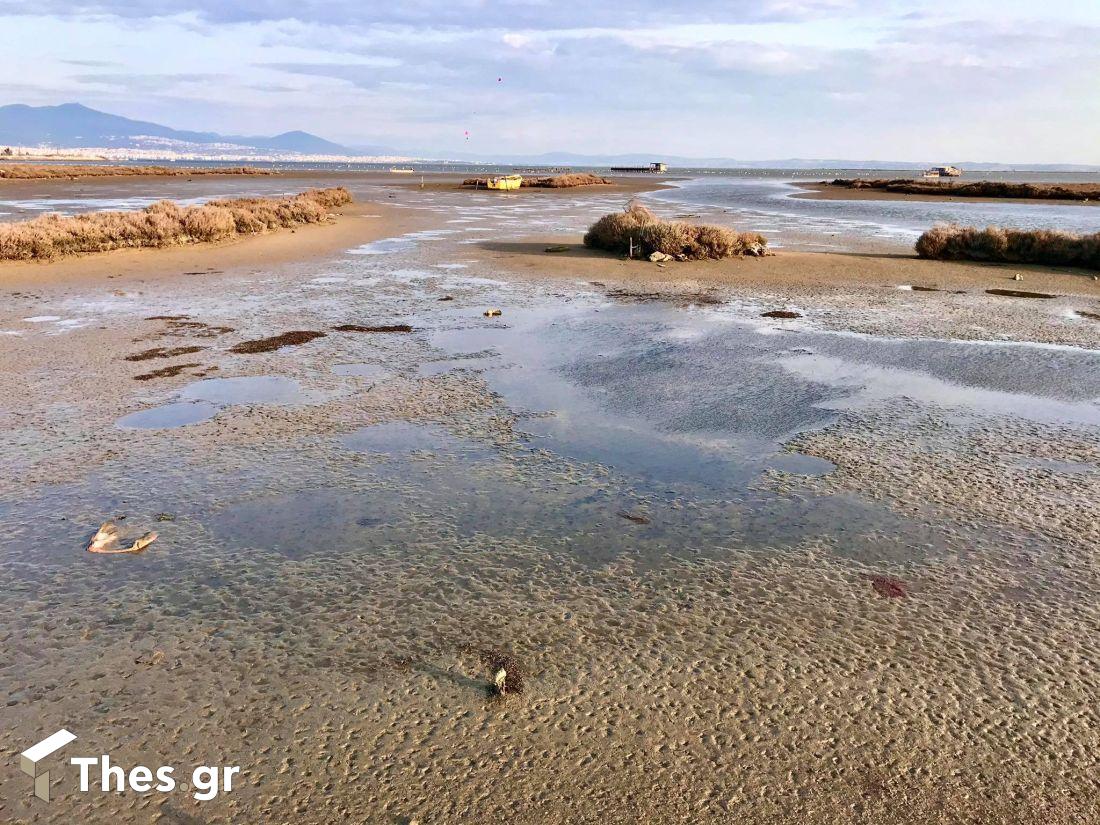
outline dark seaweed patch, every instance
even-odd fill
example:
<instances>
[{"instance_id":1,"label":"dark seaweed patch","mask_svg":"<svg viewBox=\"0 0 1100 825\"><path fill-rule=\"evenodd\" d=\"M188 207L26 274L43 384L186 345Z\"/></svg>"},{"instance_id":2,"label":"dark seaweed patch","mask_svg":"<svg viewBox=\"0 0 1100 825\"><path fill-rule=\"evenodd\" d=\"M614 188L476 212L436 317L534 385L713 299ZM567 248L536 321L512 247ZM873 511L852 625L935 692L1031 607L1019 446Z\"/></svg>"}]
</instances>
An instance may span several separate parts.
<instances>
[{"instance_id":1,"label":"dark seaweed patch","mask_svg":"<svg viewBox=\"0 0 1100 825\"><path fill-rule=\"evenodd\" d=\"M135 376L135 380L144 381L160 378L173 377L178 376L183 370L196 367L201 367L202 365L198 363L185 363L183 364L171 365L143 374Z\"/></svg>"},{"instance_id":2,"label":"dark seaweed patch","mask_svg":"<svg viewBox=\"0 0 1100 825\"><path fill-rule=\"evenodd\" d=\"M1051 294L1010 289L995 288L985 290L988 294L1001 296L1025 298L1048 299L1052 299L1059 296Z\"/></svg>"},{"instance_id":3,"label":"dark seaweed patch","mask_svg":"<svg viewBox=\"0 0 1100 825\"><path fill-rule=\"evenodd\" d=\"M182 355L195 353L204 349L202 346L193 345L173 348L159 347L154 348L125 357L125 361L135 362L163 358L176 357Z\"/></svg>"},{"instance_id":4,"label":"dark seaweed patch","mask_svg":"<svg viewBox=\"0 0 1100 825\"><path fill-rule=\"evenodd\" d=\"M412 332L412 327L407 324L383 325L373 325L344 324L333 327L333 330L340 332L375 333L405 333Z\"/></svg>"},{"instance_id":5,"label":"dark seaweed patch","mask_svg":"<svg viewBox=\"0 0 1100 825\"><path fill-rule=\"evenodd\" d=\"M317 331L289 331L276 336L248 341L239 343L230 348L230 352L238 354L251 354L271 352L289 346L295 346L307 343L320 337L324 337L325 333Z\"/></svg>"}]
</instances>

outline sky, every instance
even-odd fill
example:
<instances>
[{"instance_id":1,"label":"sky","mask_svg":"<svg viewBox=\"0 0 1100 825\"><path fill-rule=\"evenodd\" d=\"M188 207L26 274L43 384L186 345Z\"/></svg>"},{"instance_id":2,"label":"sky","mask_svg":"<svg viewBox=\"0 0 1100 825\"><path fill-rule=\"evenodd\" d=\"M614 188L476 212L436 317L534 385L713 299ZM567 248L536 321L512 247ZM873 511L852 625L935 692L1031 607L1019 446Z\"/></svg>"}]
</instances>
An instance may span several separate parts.
<instances>
[{"instance_id":1,"label":"sky","mask_svg":"<svg viewBox=\"0 0 1100 825\"><path fill-rule=\"evenodd\" d=\"M1100 0L932 0L922 3L887 0L586 0L387 0L256 0L137 0L0 2L0 103L54 104L72 102L177 128L266 135L299 128L348 145L385 146L424 156L527 154L556 151L598 154L649 152L659 156L719 157L749 160L807 158L1100 164Z\"/></svg>"}]
</instances>

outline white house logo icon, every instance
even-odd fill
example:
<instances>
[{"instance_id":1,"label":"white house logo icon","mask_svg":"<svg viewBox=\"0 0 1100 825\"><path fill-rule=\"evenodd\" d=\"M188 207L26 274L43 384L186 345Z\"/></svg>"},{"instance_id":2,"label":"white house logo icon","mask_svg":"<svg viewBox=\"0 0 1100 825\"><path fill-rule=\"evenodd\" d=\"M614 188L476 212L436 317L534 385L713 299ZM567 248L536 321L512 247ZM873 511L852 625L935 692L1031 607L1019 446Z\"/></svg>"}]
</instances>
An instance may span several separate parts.
<instances>
[{"instance_id":1,"label":"white house logo icon","mask_svg":"<svg viewBox=\"0 0 1100 825\"><path fill-rule=\"evenodd\" d=\"M34 788L35 796L45 801L50 801L50 775L48 770L43 770L43 761L76 739L75 735L63 728L25 751L21 755L21 770L34 779Z\"/></svg>"}]
</instances>

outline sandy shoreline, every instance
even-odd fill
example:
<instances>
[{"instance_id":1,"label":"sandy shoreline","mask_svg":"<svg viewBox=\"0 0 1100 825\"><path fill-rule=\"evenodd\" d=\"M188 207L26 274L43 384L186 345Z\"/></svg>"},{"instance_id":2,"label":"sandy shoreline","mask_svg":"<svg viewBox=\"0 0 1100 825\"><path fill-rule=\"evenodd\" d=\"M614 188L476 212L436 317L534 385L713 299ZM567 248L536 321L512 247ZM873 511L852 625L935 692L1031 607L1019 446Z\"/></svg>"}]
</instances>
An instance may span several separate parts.
<instances>
[{"instance_id":1,"label":"sandy shoreline","mask_svg":"<svg viewBox=\"0 0 1100 825\"><path fill-rule=\"evenodd\" d=\"M1100 205L1100 200L1089 201L1056 199L981 197L901 193L869 188L855 189L844 186L836 186L826 182L807 183L793 181L793 185L807 191L790 196L801 199L844 200L858 201L863 200L908 201L967 203L1016 203L1085 206Z\"/></svg>"}]
</instances>

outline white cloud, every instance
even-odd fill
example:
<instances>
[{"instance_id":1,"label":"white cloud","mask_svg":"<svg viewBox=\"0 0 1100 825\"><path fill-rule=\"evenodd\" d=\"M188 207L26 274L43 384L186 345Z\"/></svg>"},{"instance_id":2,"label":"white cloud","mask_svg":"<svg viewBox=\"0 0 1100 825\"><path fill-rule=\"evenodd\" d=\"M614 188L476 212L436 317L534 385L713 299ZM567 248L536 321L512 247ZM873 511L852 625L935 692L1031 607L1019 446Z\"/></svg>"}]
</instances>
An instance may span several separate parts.
<instances>
[{"instance_id":1,"label":"white cloud","mask_svg":"<svg viewBox=\"0 0 1100 825\"><path fill-rule=\"evenodd\" d=\"M982 0L929 1L917 15L903 0L800 0L664 3L646 0L593 3L457 0L420 0L388 5L312 0L267 0L263 3L199 0L72 3L44 0L27 16L28 4L0 0L0 24L9 35L0 57L3 76L22 77L34 66L33 84L5 87L6 102L56 103L71 100L180 127L252 134L303 128L346 142L392 143L404 148L500 152L641 150L680 154L755 157L838 154L889 157L988 157L1011 150L1014 159L1100 162L1096 128L1100 105L1093 88L1100 71L1100 7L1092 0L1063 0L1049 12L1025 0L1000 0L995 20ZM506 124L495 114L505 108L515 114ZM1005 123L1017 124L1007 142Z\"/></svg>"}]
</instances>

